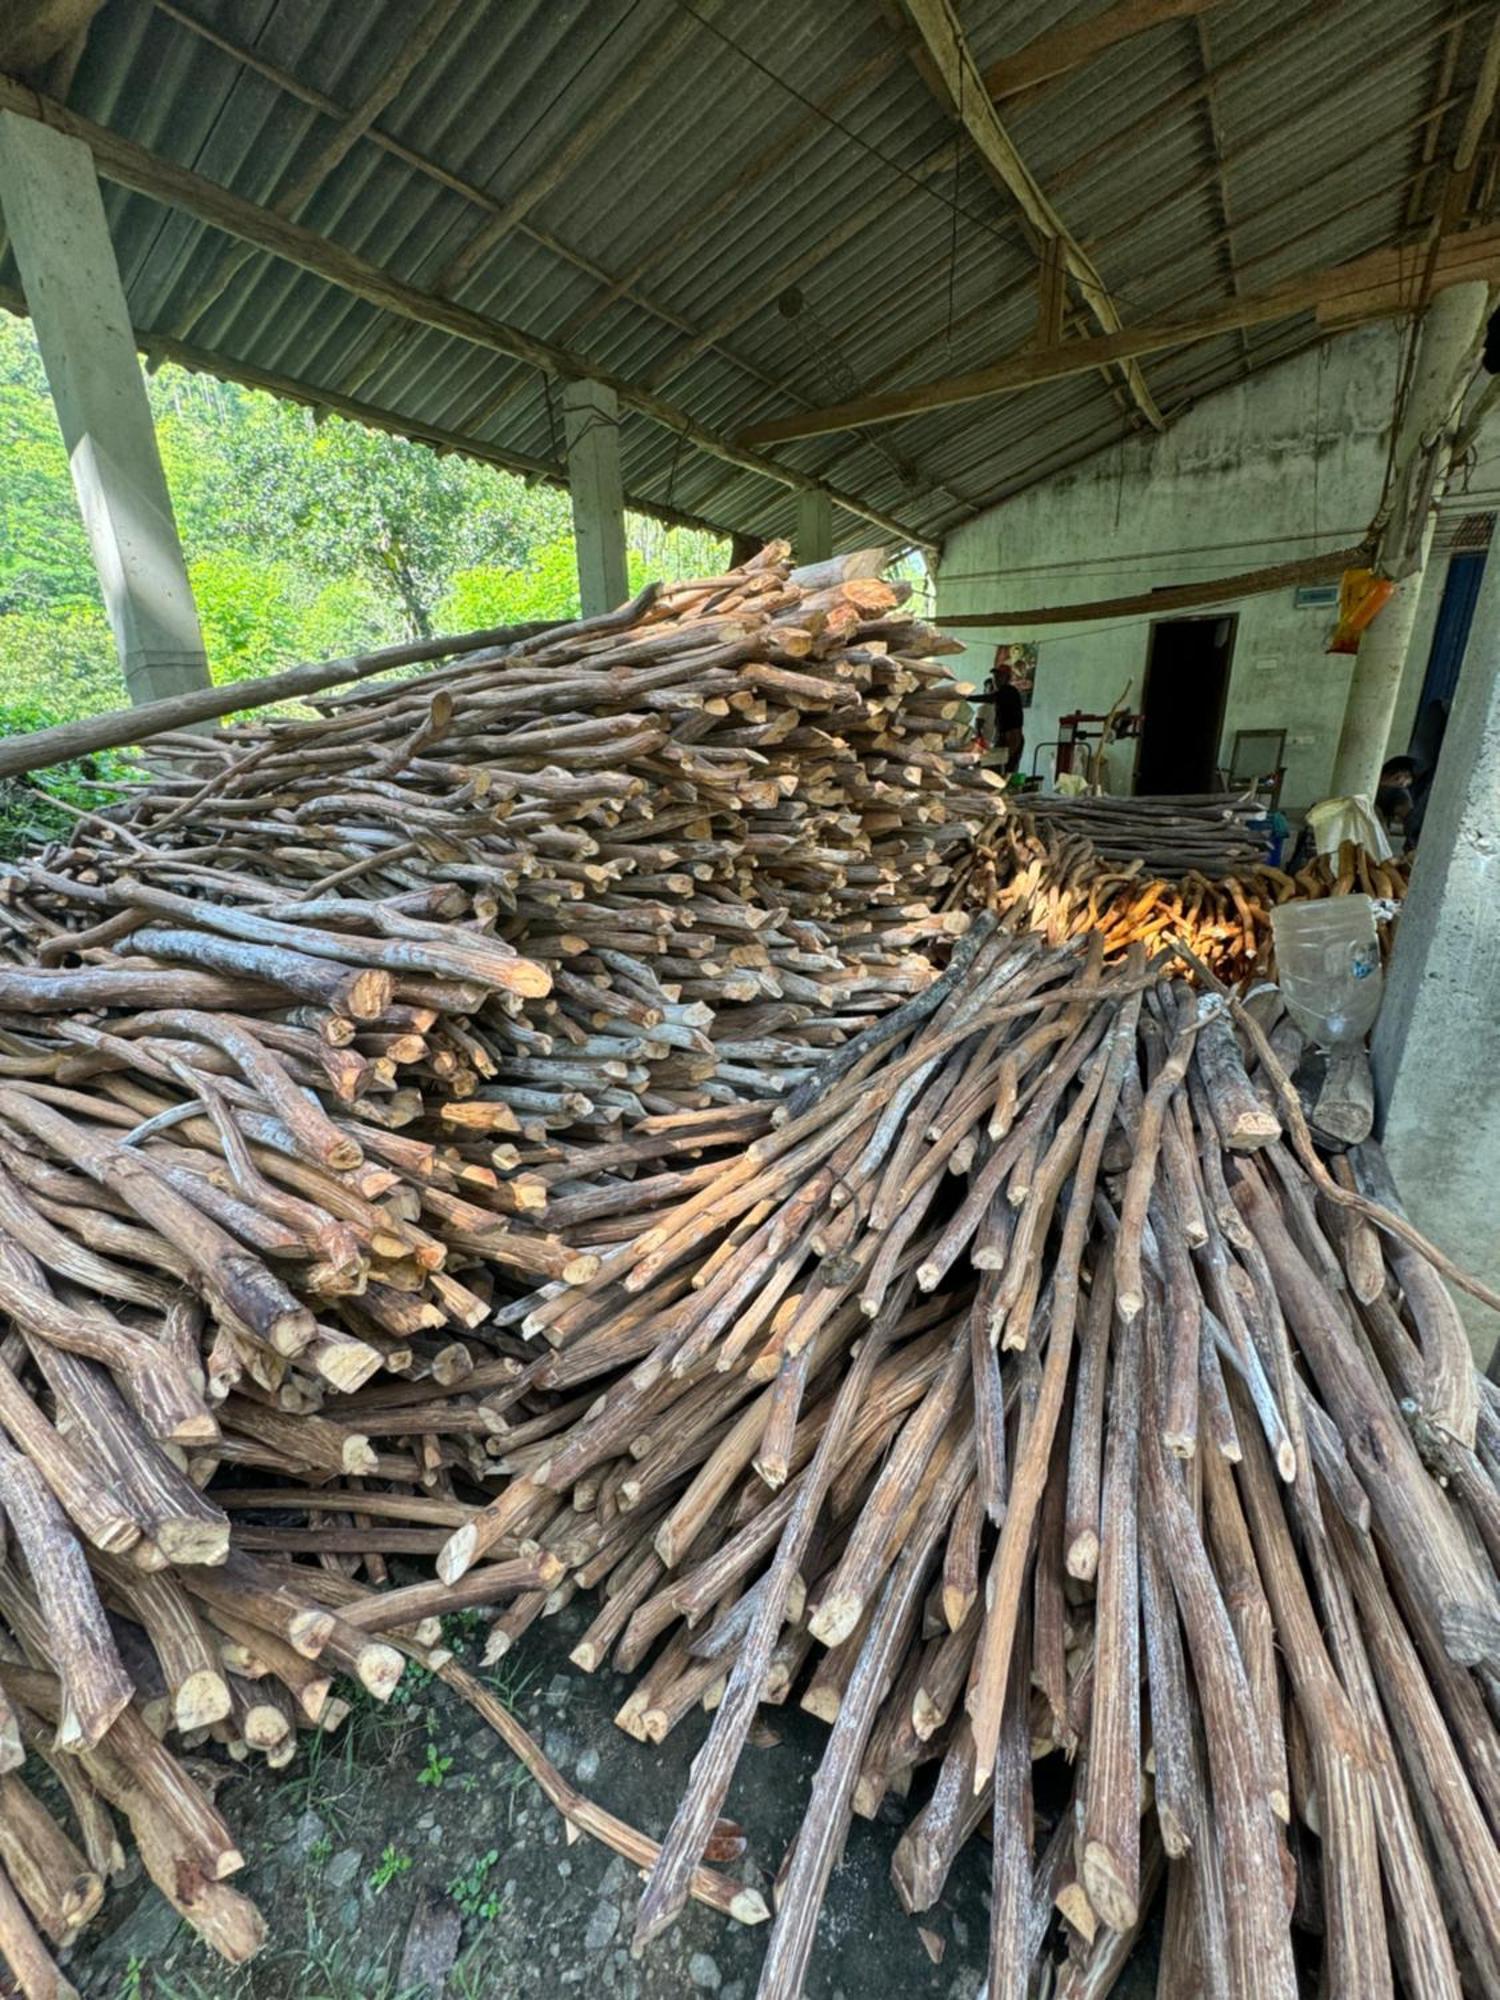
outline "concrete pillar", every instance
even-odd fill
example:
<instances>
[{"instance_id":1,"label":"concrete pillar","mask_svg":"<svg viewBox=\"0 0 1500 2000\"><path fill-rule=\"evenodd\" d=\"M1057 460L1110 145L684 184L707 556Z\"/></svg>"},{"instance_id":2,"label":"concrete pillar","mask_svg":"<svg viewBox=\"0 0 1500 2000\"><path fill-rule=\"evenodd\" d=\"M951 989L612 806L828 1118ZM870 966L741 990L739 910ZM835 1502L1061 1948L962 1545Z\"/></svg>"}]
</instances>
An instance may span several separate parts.
<instances>
[{"instance_id":1,"label":"concrete pillar","mask_svg":"<svg viewBox=\"0 0 1500 2000\"><path fill-rule=\"evenodd\" d=\"M1445 482L1452 431L1472 369L1486 314L1487 287L1480 282L1448 287L1434 298L1423 319L1418 354L1396 442L1394 464L1398 523L1406 503L1415 561L1398 583L1397 592L1364 636L1354 661L1331 785L1332 795L1374 794L1391 730L1436 522L1436 503Z\"/></svg>"},{"instance_id":2,"label":"concrete pillar","mask_svg":"<svg viewBox=\"0 0 1500 2000\"><path fill-rule=\"evenodd\" d=\"M589 380L567 383L563 393L568 477L573 516L582 612L586 618L615 609L629 598L622 477L620 466L617 398L613 391Z\"/></svg>"},{"instance_id":3,"label":"concrete pillar","mask_svg":"<svg viewBox=\"0 0 1500 2000\"><path fill-rule=\"evenodd\" d=\"M85 144L14 113L0 113L0 201L67 449L75 487L130 698L137 703L180 694L209 684L204 648L91 154Z\"/></svg>"},{"instance_id":4,"label":"concrete pillar","mask_svg":"<svg viewBox=\"0 0 1500 2000\"><path fill-rule=\"evenodd\" d=\"M1500 1184L1500 776L1500 567L1500 560L1487 567L1445 738L1372 1047L1384 1143L1404 1203L1418 1227L1470 1271L1500 1290L1500 1229L1496 1225L1496 1191ZM1500 1320L1479 1303L1457 1294L1478 1362L1486 1366L1500 1337Z\"/></svg>"},{"instance_id":5,"label":"concrete pillar","mask_svg":"<svg viewBox=\"0 0 1500 2000\"><path fill-rule=\"evenodd\" d=\"M827 560L832 554L831 500L825 492L804 489L797 495L797 521L794 556L799 566Z\"/></svg>"}]
</instances>

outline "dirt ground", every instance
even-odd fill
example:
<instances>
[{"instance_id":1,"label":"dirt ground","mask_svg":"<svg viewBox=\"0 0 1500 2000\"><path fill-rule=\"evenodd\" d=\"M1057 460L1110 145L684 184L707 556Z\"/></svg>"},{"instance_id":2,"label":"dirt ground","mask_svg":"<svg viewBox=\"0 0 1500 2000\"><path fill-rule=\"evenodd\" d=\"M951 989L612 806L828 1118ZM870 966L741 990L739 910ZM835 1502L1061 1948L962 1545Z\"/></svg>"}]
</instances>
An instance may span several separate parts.
<instances>
[{"instance_id":1,"label":"dirt ground","mask_svg":"<svg viewBox=\"0 0 1500 2000\"><path fill-rule=\"evenodd\" d=\"M640 1879L626 1863L586 1837L567 1844L562 1822L492 1731L446 1689L411 1670L388 1709L362 1704L337 1736L305 1738L297 1760L278 1775L260 1765L227 1781L219 1797L249 1861L234 1883L261 1904L271 1932L264 1952L246 1969L228 1969L197 1942L138 1870L111 1890L103 1918L84 1938L68 1970L88 2000L430 2000L432 1985L401 1968L409 1937L458 1924L457 1956L443 1989L450 2000L526 2000L578 1991L615 2000L751 2000L766 1936L695 1906L636 1963L627 1948ZM888 1882L889 1857L908 1812L888 1806L889 1820L856 1822L824 1903L808 2000L852 2000L884 1990L905 2000L975 2000L985 1978L988 1844L975 1840L960 1858L940 1905L921 1920L942 1956L936 1965ZM589 1615L577 1605L531 1633L488 1679L578 1787L658 1837L664 1832L709 1718L695 1713L658 1748L638 1744L611 1723L629 1683L607 1672L589 1678L569 1667L566 1655ZM780 1741L747 1751L727 1809L749 1836L746 1854L727 1870L766 1891L794 1833L827 1730L793 1707L767 1713ZM1147 1950L1116 1991L1125 2000L1148 2000L1155 1986ZM472 1634L460 1656L478 1653Z\"/></svg>"}]
</instances>

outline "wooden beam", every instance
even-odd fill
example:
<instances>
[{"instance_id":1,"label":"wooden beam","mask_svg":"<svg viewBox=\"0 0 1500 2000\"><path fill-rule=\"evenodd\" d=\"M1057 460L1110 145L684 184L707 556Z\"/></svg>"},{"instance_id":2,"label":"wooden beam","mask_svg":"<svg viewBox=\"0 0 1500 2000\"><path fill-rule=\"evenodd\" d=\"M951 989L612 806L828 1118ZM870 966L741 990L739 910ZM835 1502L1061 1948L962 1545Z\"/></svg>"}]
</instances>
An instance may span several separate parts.
<instances>
[{"instance_id":1,"label":"wooden beam","mask_svg":"<svg viewBox=\"0 0 1500 2000\"><path fill-rule=\"evenodd\" d=\"M1044 241L1038 275L1038 302L1037 321L1034 339L1035 345L1042 348L1056 346L1063 338L1065 313L1067 302L1065 265L1060 240L1053 238Z\"/></svg>"},{"instance_id":2,"label":"wooden beam","mask_svg":"<svg viewBox=\"0 0 1500 2000\"><path fill-rule=\"evenodd\" d=\"M1437 156L1442 120L1441 113L1427 121L1419 156L1420 165L1411 187L1405 214L1405 223L1408 228L1415 226L1422 216L1426 182ZM1434 102L1436 107L1445 107L1449 100L1462 38L1462 25L1455 23L1443 37L1438 59Z\"/></svg>"},{"instance_id":3,"label":"wooden beam","mask_svg":"<svg viewBox=\"0 0 1500 2000\"><path fill-rule=\"evenodd\" d=\"M950 0L900 0L919 32L944 102L958 118L985 167L1014 200L1041 240L1057 242L1065 265L1094 318L1106 334L1119 334L1123 326L1106 283L1079 241L1073 235L1026 164L994 107ZM1139 409L1153 428L1164 429L1164 422L1137 362L1126 356L1124 378Z\"/></svg>"},{"instance_id":4,"label":"wooden beam","mask_svg":"<svg viewBox=\"0 0 1500 2000\"><path fill-rule=\"evenodd\" d=\"M86 141L103 177L175 208L286 261L387 312L521 362L559 380L592 378L615 390L623 406L664 427L699 450L794 491L826 491L834 504L907 544L930 547L929 540L907 524L830 485L785 466L706 427L680 409L630 381L607 374L580 357L513 326L409 284L302 225L290 221L44 97L15 78L0 76L0 106Z\"/></svg>"},{"instance_id":5,"label":"wooden beam","mask_svg":"<svg viewBox=\"0 0 1500 2000\"><path fill-rule=\"evenodd\" d=\"M1020 350L989 367L904 389L858 398L819 412L773 420L748 429L741 442L752 446L880 423L1016 391L1091 370L1105 363L1189 345L1249 326L1270 323L1315 310L1321 317L1338 313L1340 303L1356 299L1361 320L1409 311L1423 276L1420 261L1409 252L1388 249L1290 281L1264 294L1240 297L1193 319L1166 319L1138 325L1122 333L1066 342L1045 350ZM1433 290L1477 279L1500 281L1500 226L1493 225L1441 240L1432 278Z\"/></svg>"},{"instance_id":6,"label":"wooden beam","mask_svg":"<svg viewBox=\"0 0 1500 2000\"><path fill-rule=\"evenodd\" d=\"M566 491L566 469L560 462L514 452L450 429L229 357L148 329L135 328L136 345L150 367L165 362L265 393L314 410L330 412L365 427L426 445L442 455L452 454L498 470ZM666 525L730 538L735 530L706 516L674 508L642 495L626 495L628 509ZM21 318L29 317L25 297L18 288L0 286L0 309Z\"/></svg>"},{"instance_id":7,"label":"wooden beam","mask_svg":"<svg viewBox=\"0 0 1500 2000\"><path fill-rule=\"evenodd\" d=\"M1216 0L1117 0L1091 19L1042 32L1012 54L991 65L983 74L984 86L993 99L1006 99L1093 60L1120 42L1161 24L1204 12Z\"/></svg>"},{"instance_id":8,"label":"wooden beam","mask_svg":"<svg viewBox=\"0 0 1500 2000\"><path fill-rule=\"evenodd\" d=\"M1063 605L949 615L935 614L932 622L942 629L1002 628L1012 632L1038 626L1091 622L1108 618L1164 615L1184 609L1211 606L1298 585L1334 580L1346 569L1368 562L1372 545L1368 542L1216 579L1114 598Z\"/></svg>"},{"instance_id":9,"label":"wooden beam","mask_svg":"<svg viewBox=\"0 0 1500 2000\"><path fill-rule=\"evenodd\" d=\"M341 117L334 132L326 137L270 204L275 212L295 220L324 182L398 94L450 24L460 0L430 0L424 17L412 27L395 59L387 65L360 103ZM220 255L176 315L171 333L187 338L209 310L222 297L236 275L256 253L244 242L222 245Z\"/></svg>"},{"instance_id":10,"label":"wooden beam","mask_svg":"<svg viewBox=\"0 0 1500 2000\"><path fill-rule=\"evenodd\" d=\"M158 13L333 122L342 134L358 114L322 90L252 48L236 42L170 0L152 0ZM642 291L635 278L652 260L619 277L527 216L513 222L513 230L603 288L594 298L609 301L624 297L687 338L696 338L698 327L675 307ZM490 218L501 218L507 207L497 196L393 136L370 117L356 136L440 187L446 188ZM529 386L525 371L511 374L500 388L491 390L449 426L444 445L484 460L490 448L462 441L487 425ZM810 401L738 350L719 343L716 351L759 387L806 404ZM388 350L383 345L363 355L354 374L339 383L337 394L356 407L374 408L355 396L356 384L367 380ZM918 465L925 494L946 495L966 506L973 498ZM591 304L565 321L554 337L564 346L595 316ZM670 522L670 512L650 503L631 502L636 511L658 514ZM332 401L332 391L308 395L296 390L294 400ZM899 49L888 49L882 59L887 69L902 60ZM866 65L851 83L876 76L874 65ZM401 424L360 418L399 432ZM65 99L66 91L49 87L49 95ZM779 143L774 154L778 164L785 155ZM695 225L701 226L705 217L695 214ZM411 332L403 323L396 331ZM713 524L713 533L727 532Z\"/></svg>"}]
</instances>

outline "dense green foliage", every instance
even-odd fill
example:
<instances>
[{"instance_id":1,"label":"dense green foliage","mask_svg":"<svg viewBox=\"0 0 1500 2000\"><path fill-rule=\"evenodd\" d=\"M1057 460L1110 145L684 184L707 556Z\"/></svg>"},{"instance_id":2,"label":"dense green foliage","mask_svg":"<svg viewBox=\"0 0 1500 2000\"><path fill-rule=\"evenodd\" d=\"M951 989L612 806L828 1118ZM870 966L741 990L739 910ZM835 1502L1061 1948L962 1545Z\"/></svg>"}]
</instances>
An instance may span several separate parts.
<instances>
[{"instance_id":1,"label":"dense green foliage","mask_svg":"<svg viewBox=\"0 0 1500 2000\"><path fill-rule=\"evenodd\" d=\"M214 681L231 682L405 638L579 612L568 496L554 489L232 385L166 365L148 381L161 450ZM0 702L0 737L120 706L126 698L45 377L29 323L0 311ZM64 830L67 805L99 805L120 760L93 759L0 788L0 855ZM717 572L727 558L727 544L632 516L627 521L632 580Z\"/></svg>"},{"instance_id":2,"label":"dense green foliage","mask_svg":"<svg viewBox=\"0 0 1500 2000\"><path fill-rule=\"evenodd\" d=\"M164 365L148 384L163 458L215 681L234 680L407 637L523 619L577 615L571 512L565 494L486 467L203 376ZM17 730L21 711L58 721L119 705L125 696L30 323L0 313L0 606L0 732ZM713 573L728 554L722 542L629 517L632 576Z\"/></svg>"}]
</instances>

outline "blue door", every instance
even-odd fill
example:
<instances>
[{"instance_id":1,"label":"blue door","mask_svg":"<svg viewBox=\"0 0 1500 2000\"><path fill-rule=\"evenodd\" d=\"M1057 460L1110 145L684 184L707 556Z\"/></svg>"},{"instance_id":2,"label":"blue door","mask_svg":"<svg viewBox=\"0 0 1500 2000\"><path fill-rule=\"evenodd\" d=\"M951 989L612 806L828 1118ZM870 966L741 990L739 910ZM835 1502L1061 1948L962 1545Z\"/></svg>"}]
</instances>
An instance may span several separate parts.
<instances>
[{"instance_id":1,"label":"blue door","mask_svg":"<svg viewBox=\"0 0 1500 2000\"><path fill-rule=\"evenodd\" d=\"M1457 684L1487 557L1486 550L1456 553L1450 558L1417 714L1421 718L1432 701L1451 701Z\"/></svg>"}]
</instances>

